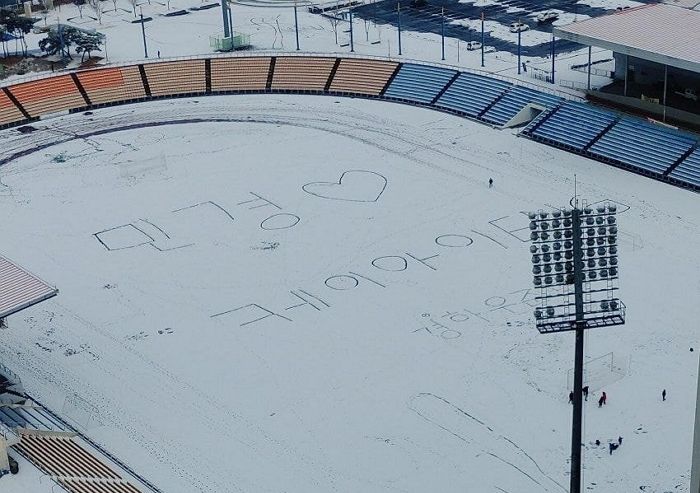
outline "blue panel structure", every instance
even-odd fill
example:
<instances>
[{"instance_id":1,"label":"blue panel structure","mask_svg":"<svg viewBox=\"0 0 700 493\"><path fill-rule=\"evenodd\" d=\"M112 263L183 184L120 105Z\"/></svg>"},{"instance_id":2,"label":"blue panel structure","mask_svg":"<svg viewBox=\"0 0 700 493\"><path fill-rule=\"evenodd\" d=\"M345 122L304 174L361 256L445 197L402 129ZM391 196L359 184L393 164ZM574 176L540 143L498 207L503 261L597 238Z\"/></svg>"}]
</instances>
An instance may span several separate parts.
<instances>
[{"instance_id":1,"label":"blue panel structure","mask_svg":"<svg viewBox=\"0 0 700 493\"><path fill-rule=\"evenodd\" d=\"M546 142L571 148L577 151L582 151L602 132L615 121L617 117L615 113L603 110L584 103L574 102L564 102L555 112L533 131L532 135Z\"/></svg>"},{"instance_id":2,"label":"blue panel structure","mask_svg":"<svg viewBox=\"0 0 700 493\"><path fill-rule=\"evenodd\" d=\"M695 145L698 139L673 129L657 125L635 118L625 117L618 122L590 147L589 152L599 157L614 160L631 167L643 173L661 175Z\"/></svg>"},{"instance_id":3,"label":"blue panel structure","mask_svg":"<svg viewBox=\"0 0 700 493\"><path fill-rule=\"evenodd\" d=\"M435 104L436 106L463 113L472 117L477 117L507 91L513 85L507 82L482 76L469 73L461 73L460 75L444 93Z\"/></svg>"},{"instance_id":4,"label":"blue panel structure","mask_svg":"<svg viewBox=\"0 0 700 493\"><path fill-rule=\"evenodd\" d=\"M430 104L433 100L443 89L458 71L443 68L423 65L408 64L404 64L399 71L384 94L384 97L393 98L419 103Z\"/></svg>"},{"instance_id":5,"label":"blue panel structure","mask_svg":"<svg viewBox=\"0 0 700 493\"><path fill-rule=\"evenodd\" d=\"M504 125L529 103L536 103L548 107L553 107L559 104L564 100L560 97L551 95L521 86L513 86L510 90L503 95L498 101L480 117L485 121L498 125Z\"/></svg>"},{"instance_id":6,"label":"blue panel structure","mask_svg":"<svg viewBox=\"0 0 700 493\"><path fill-rule=\"evenodd\" d=\"M700 147L698 147L669 174L670 177L696 187L700 188Z\"/></svg>"},{"instance_id":7,"label":"blue panel structure","mask_svg":"<svg viewBox=\"0 0 700 493\"><path fill-rule=\"evenodd\" d=\"M53 418L41 408L37 407L0 406L0 421L11 429L22 428L44 431L68 431L67 427Z\"/></svg>"}]
</instances>

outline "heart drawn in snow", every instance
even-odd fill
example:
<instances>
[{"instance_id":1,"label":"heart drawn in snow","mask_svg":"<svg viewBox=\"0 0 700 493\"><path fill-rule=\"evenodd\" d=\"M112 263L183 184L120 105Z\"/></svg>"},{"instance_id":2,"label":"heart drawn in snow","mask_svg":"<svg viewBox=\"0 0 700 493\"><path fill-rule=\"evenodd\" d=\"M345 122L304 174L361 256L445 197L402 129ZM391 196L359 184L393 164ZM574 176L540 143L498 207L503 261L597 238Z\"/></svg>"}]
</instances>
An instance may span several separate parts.
<instances>
[{"instance_id":1,"label":"heart drawn in snow","mask_svg":"<svg viewBox=\"0 0 700 493\"><path fill-rule=\"evenodd\" d=\"M342 173L337 182L315 182L305 184L302 188L305 192L321 198L335 200L359 202L376 202L380 197L384 191L387 185L387 179L383 176L375 172L362 170L350 170Z\"/></svg>"}]
</instances>

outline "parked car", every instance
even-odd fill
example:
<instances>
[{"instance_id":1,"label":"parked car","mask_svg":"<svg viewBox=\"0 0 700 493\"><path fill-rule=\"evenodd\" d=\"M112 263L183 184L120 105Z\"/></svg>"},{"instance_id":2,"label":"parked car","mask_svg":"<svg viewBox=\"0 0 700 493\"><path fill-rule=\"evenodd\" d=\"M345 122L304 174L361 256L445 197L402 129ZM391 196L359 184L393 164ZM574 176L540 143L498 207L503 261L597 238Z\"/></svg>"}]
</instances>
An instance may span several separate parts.
<instances>
[{"instance_id":1,"label":"parked car","mask_svg":"<svg viewBox=\"0 0 700 493\"><path fill-rule=\"evenodd\" d=\"M467 49L468 51L472 51L481 49L482 45L482 43L477 41L470 41L468 42L467 43Z\"/></svg>"},{"instance_id":2,"label":"parked car","mask_svg":"<svg viewBox=\"0 0 700 493\"><path fill-rule=\"evenodd\" d=\"M515 33L526 31L530 28L527 24L520 22L515 22L511 24L510 24L509 28L510 32Z\"/></svg>"},{"instance_id":3,"label":"parked car","mask_svg":"<svg viewBox=\"0 0 700 493\"><path fill-rule=\"evenodd\" d=\"M550 23L558 19L560 14L554 11L547 11L541 13L537 15L537 21L539 24L543 24Z\"/></svg>"}]
</instances>

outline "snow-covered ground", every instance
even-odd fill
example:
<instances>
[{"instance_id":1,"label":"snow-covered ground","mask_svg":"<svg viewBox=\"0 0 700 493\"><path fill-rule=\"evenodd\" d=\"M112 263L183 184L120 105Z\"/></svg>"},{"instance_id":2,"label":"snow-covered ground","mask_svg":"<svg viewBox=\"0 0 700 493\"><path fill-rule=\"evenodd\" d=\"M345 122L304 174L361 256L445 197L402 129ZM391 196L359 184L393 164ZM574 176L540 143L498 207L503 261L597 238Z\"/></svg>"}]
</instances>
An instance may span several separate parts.
<instances>
[{"instance_id":1,"label":"snow-covered ground","mask_svg":"<svg viewBox=\"0 0 700 493\"><path fill-rule=\"evenodd\" d=\"M607 199L620 203L621 297L628 307L626 326L588 332L585 357L591 361L593 397L585 404L584 479L587 492L687 492L698 360L700 209L698 195L453 116L392 103L328 97L258 95L155 102L106 109L39 122L34 135L0 132L0 149L16 149L56 139L61 142L0 167L0 209L3 213L3 253L60 288L60 296L10 319L8 329L1 331L0 360L22 376L26 388L49 406L70 416L80 401L83 430L167 492L567 492L571 410L567 377L573 358L573 335L539 335L533 326L526 211L569 203L576 179L579 194L592 202ZM106 127L183 119L197 118L200 123L138 128L95 136L82 135ZM2 493L27 490L1 478ZM623 446L611 456L606 443L623 436ZM599 409L595 400L605 389L609 404Z\"/></svg>"}]
</instances>

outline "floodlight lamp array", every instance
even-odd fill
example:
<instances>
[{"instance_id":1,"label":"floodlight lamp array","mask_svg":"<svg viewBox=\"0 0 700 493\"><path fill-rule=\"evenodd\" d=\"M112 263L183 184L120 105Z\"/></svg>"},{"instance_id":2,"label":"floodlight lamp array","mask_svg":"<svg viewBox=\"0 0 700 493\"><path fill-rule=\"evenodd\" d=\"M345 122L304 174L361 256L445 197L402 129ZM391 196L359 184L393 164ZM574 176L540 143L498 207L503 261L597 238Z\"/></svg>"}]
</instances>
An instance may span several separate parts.
<instances>
[{"instance_id":1,"label":"floodlight lamp array","mask_svg":"<svg viewBox=\"0 0 700 493\"><path fill-rule=\"evenodd\" d=\"M592 282L599 280L604 281L618 278L618 259L616 206L612 204L601 204L595 209L588 207L578 211L579 221L578 229L573 223L575 214L572 209L532 212L528 214L530 221L531 254L533 281L535 287L561 286L574 284L574 262L578 262L578 267L584 281ZM575 260L574 237L577 229L579 232L582 246L579 257Z\"/></svg>"}]
</instances>

